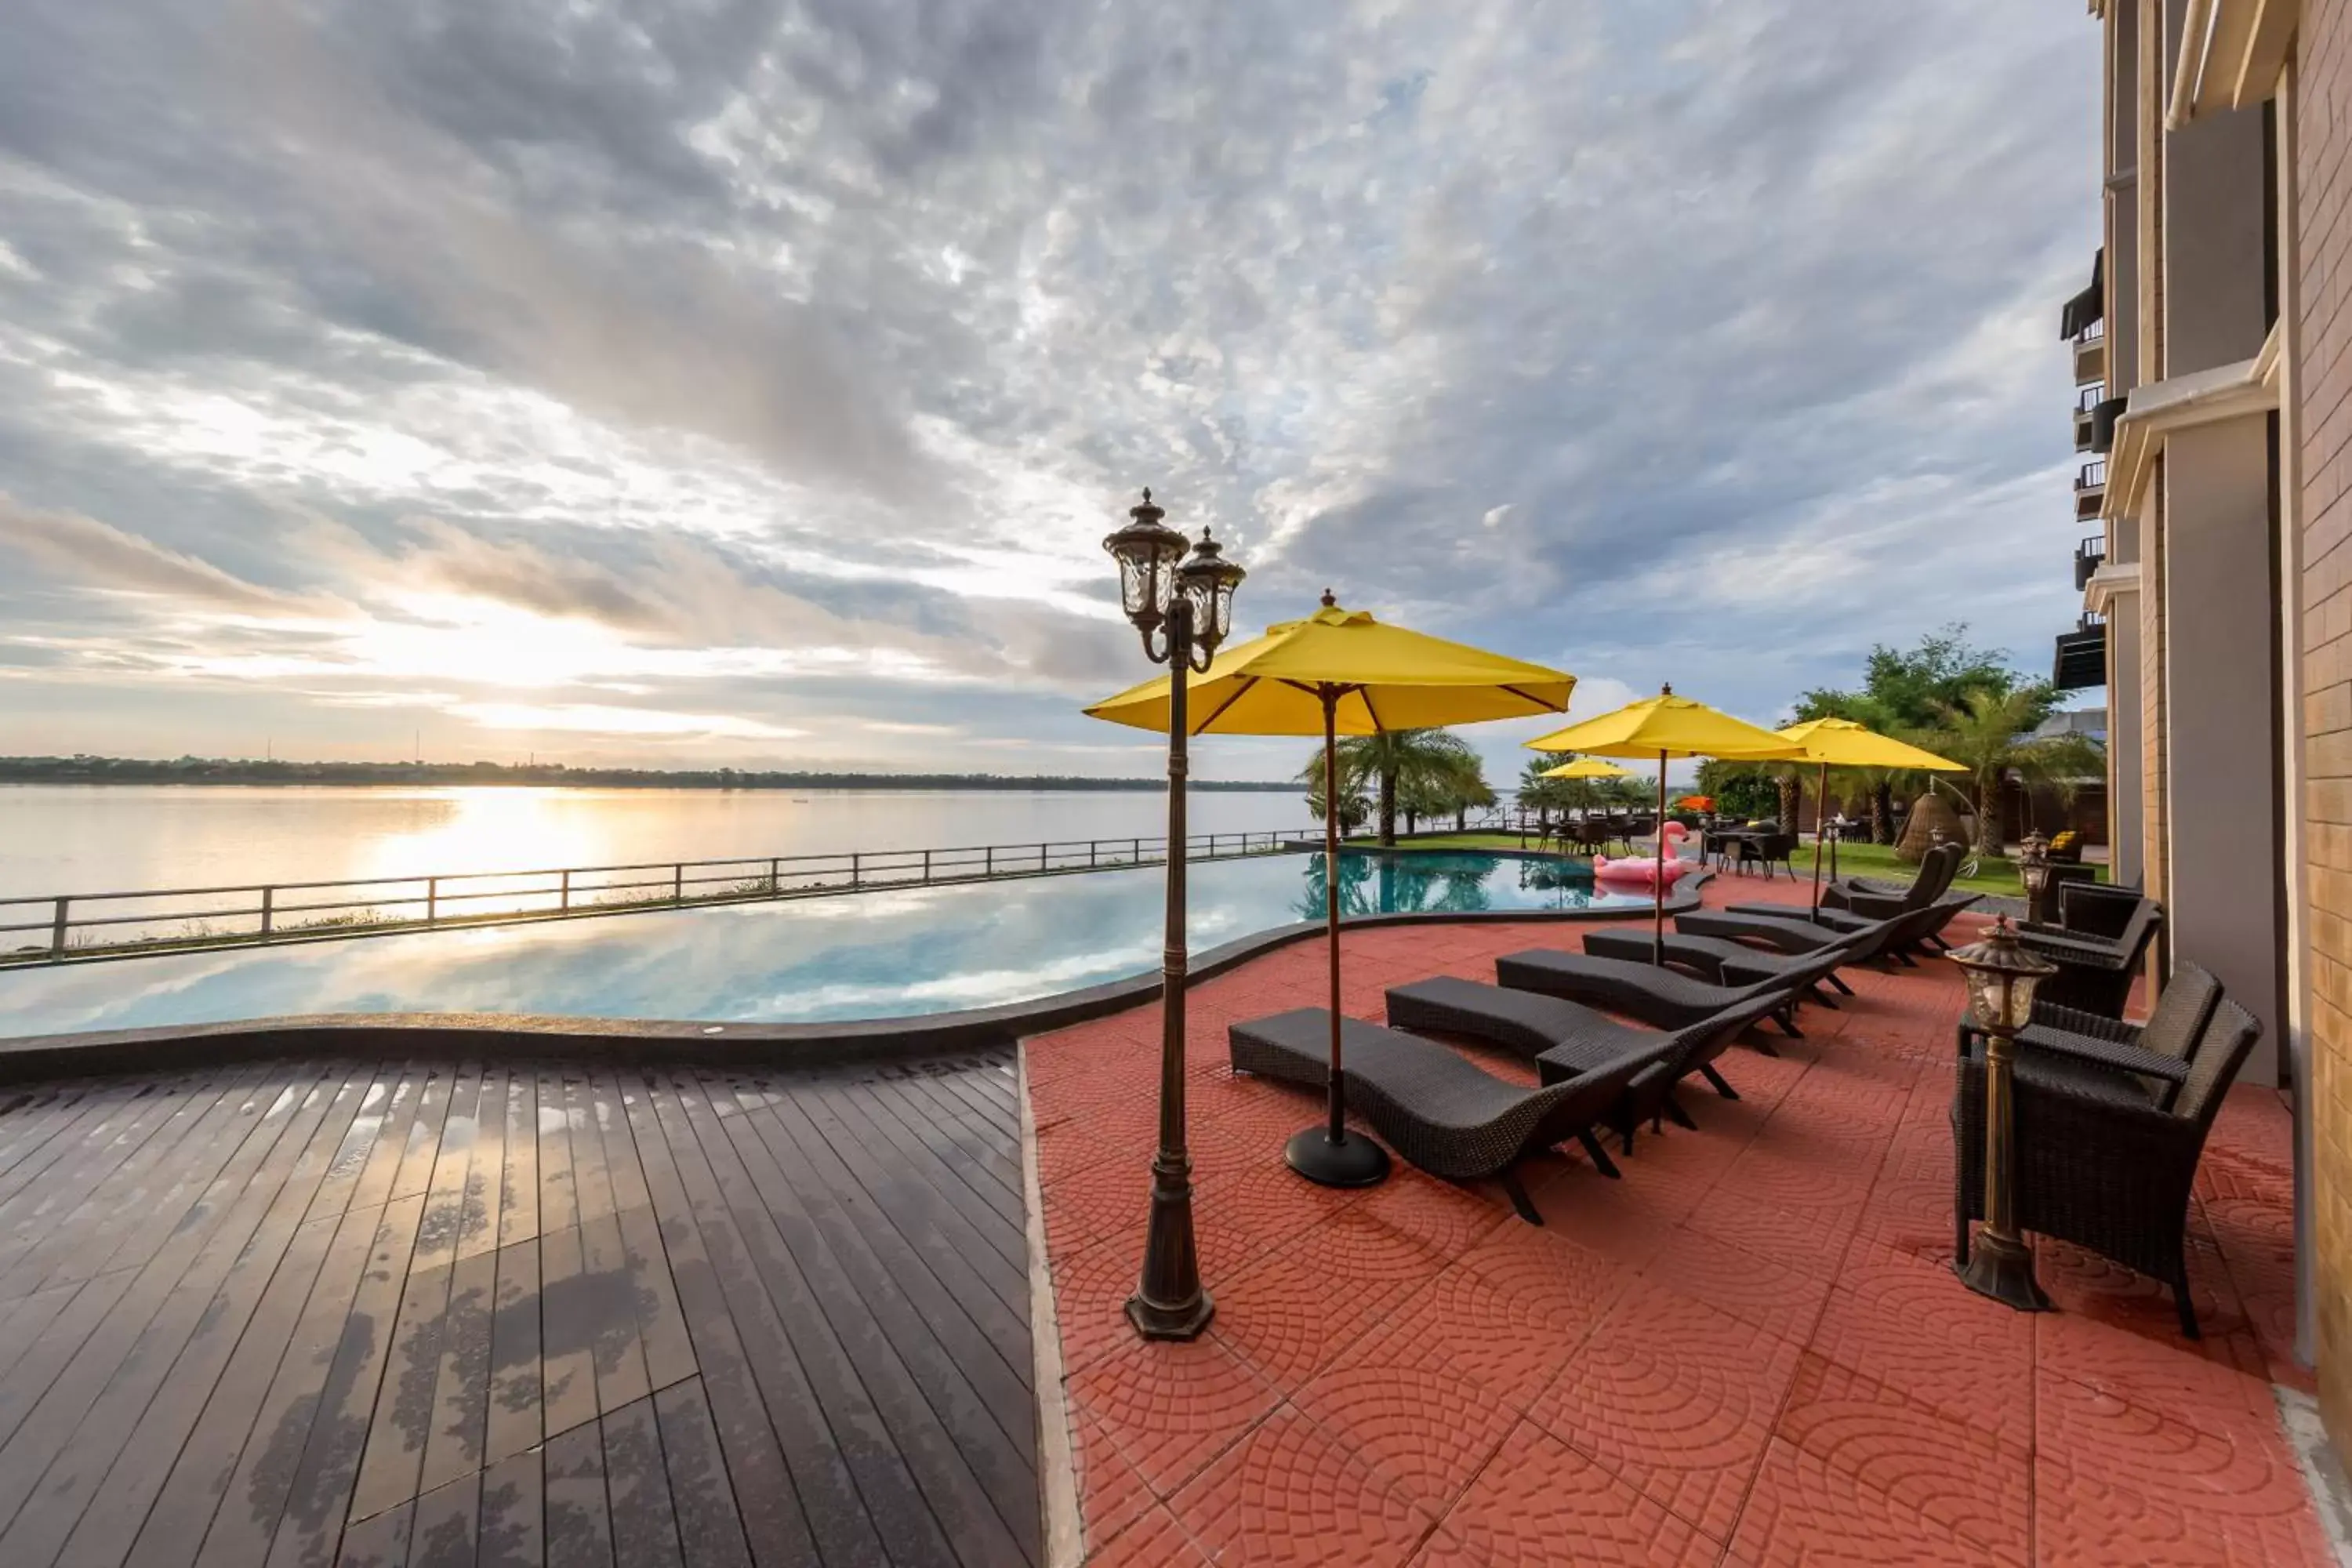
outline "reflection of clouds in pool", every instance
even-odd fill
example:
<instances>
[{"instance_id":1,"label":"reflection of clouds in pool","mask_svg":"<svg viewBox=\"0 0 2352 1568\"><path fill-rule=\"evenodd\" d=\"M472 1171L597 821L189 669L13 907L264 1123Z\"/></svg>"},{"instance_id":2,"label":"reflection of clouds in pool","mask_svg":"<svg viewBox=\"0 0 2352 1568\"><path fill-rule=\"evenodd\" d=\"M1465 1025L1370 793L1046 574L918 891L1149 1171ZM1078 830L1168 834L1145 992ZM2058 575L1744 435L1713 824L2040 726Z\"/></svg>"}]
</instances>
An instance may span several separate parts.
<instances>
[{"instance_id":1,"label":"reflection of clouds in pool","mask_svg":"<svg viewBox=\"0 0 2352 1568\"><path fill-rule=\"evenodd\" d=\"M219 1021L281 1014L404 1011L487 1011L630 1017L788 1022L919 1013L1022 1001L1146 972L1159 960L1163 872L1159 867L1024 881L873 892L842 897L184 955L0 973L0 1035ZM1390 909L1546 908L1585 902L1589 880L1521 878L1521 862L1482 857L1427 857L1381 867L1377 858L1349 856L1341 879ZM1297 921L1307 891L1320 899L1320 857L1291 856L1192 867L1189 927L1201 948Z\"/></svg>"}]
</instances>

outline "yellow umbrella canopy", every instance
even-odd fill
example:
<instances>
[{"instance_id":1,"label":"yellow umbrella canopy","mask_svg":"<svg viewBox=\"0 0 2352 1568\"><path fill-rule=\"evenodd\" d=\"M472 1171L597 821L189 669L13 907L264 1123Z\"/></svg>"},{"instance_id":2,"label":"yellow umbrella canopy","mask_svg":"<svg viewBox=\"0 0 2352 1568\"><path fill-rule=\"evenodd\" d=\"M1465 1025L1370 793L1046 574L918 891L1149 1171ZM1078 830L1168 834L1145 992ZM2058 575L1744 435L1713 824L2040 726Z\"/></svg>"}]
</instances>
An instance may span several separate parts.
<instances>
[{"instance_id":1,"label":"yellow umbrella canopy","mask_svg":"<svg viewBox=\"0 0 2352 1568\"><path fill-rule=\"evenodd\" d=\"M1632 776L1630 771L1597 758L1578 758L1568 763L1543 771L1538 776L1548 778L1572 779L1620 778Z\"/></svg>"},{"instance_id":2,"label":"yellow umbrella canopy","mask_svg":"<svg viewBox=\"0 0 2352 1568\"><path fill-rule=\"evenodd\" d=\"M1187 673L1189 732L1279 735L1326 733L1326 699L1333 704L1328 729L1351 736L1566 711L1576 681L1572 675L1379 622L1367 611L1342 609L1326 593L1324 605L1306 619L1272 626L1261 637L1221 650L1206 672ZM1167 729L1170 676L1160 676L1087 708L1089 716L1162 732Z\"/></svg>"},{"instance_id":3,"label":"yellow umbrella canopy","mask_svg":"<svg viewBox=\"0 0 2352 1568\"><path fill-rule=\"evenodd\" d=\"M1876 732L1854 721L1832 717L1804 721L1776 731L1782 737L1803 747L1803 759L1817 763L1821 771L1816 792L1816 829L1813 865L1812 907L1817 913L1821 904L1822 817L1826 801L1826 774L1829 767L1871 767L1935 771L1967 771L1965 765Z\"/></svg>"},{"instance_id":4,"label":"yellow umbrella canopy","mask_svg":"<svg viewBox=\"0 0 2352 1568\"><path fill-rule=\"evenodd\" d=\"M1654 898L1654 962L1664 964L1663 917L1666 805L1666 763L1674 758L1718 757L1743 760L1793 759L1803 754L1799 747L1776 732L1753 726L1691 699L1677 697L1667 684L1657 697L1643 700L1526 743L1533 750L1628 758L1655 758L1658 764L1658 798Z\"/></svg>"},{"instance_id":5,"label":"yellow umbrella canopy","mask_svg":"<svg viewBox=\"0 0 2352 1568\"><path fill-rule=\"evenodd\" d=\"M1566 673L1379 622L1370 612L1346 610L1326 591L1320 608L1305 619L1275 625L1256 639L1220 651L1205 672L1186 671L1186 732L1265 735L1322 734L1325 752L1325 860L1329 1036L1328 1112L1326 1124L1303 1131L1290 1141L1285 1157L1298 1173L1328 1185L1368 1185L1383 1178L1387 1155L1368 1140L1347 1132L1340 1028L1339 879L1336 736L1444 726L1566 710L1576 679ZM1163 675L1084 710L1090 717L1164 732L1169 729L1172 677Z\"/></svg>"}]
</instances>

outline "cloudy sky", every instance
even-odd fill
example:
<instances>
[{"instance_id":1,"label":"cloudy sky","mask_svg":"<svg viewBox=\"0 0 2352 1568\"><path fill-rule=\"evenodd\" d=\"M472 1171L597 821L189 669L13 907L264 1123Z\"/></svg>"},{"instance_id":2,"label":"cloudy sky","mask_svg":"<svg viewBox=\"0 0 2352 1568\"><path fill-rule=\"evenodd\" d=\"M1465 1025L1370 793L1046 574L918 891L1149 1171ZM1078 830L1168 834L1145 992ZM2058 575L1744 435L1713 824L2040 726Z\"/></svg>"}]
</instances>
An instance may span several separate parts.
<instances>
[{"instance_id":1,"label":"cloudy sky","mask_svg":"<svg viewBox=\"0 0 2352 1568\"><path fill-rule=\"evenodd\" d=\"M1250 572L1239 612L1249 626L1301 614L1327 584L1348 604L1576 672L1581 716L1660 681L1763 721L1807 686L1851 679L1866 647L1958 619L2037 672L2070 621L2069 375L2054 322L2095 244L2096 27L2049 0L1471 0L1223 5L1040 0L11 0L0 64L0 752L399 757L420 733L428 756L1147 773L1151 740L1080 718L1079 704L1147 675L1097 542L1148 482L1181 525L1212 524ZM1297 742L1216 742L1206 775L1286 773Z\"/></svg>"}]
</instances>

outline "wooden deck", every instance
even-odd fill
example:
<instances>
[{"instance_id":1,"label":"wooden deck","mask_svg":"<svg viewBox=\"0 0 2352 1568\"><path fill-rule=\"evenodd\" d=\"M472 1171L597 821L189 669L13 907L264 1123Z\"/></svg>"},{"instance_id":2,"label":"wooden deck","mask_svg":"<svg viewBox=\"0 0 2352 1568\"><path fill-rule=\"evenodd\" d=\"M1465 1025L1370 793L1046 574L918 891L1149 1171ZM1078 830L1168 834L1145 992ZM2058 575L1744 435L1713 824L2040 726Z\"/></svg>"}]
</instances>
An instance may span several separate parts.
<instances>
[{"instance_id":1,"label":"wooden deck","mask_svg":"<svg viewBox=\"0 0 2352 1568\"><path fill-rule=\"evenodd\" d=\"M1017 1093L1010 1050L940 1061L772 1072L593 1065L299 1059L0 1090L0 1564L1032 1564L1041 1556Z\"/></svg>"}]
</instances>

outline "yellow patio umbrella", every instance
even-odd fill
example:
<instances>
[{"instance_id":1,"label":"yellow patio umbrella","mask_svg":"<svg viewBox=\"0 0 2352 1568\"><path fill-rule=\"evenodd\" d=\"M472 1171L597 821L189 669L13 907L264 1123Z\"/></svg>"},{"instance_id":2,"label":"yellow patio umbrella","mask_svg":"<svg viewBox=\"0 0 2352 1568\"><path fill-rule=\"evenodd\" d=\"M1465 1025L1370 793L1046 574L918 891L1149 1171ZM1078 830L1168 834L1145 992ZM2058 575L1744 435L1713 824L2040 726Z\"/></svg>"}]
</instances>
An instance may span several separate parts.
<instances>
[{"instance_id":1,"label":"yellow patio umbrella","mask_svg":"<svg viewBox=\"0 0 2352 1568\"><path fill-rule=\"evenodd\" d=\"M1937 771L1966 771L1966 766L1897 740L1879 734L1853 721L1832 717L1803 721L1778 731L1781 737L1803 747L1803 760L1815 762L1820 769L1816 795L1816 831L1813 861L1812 908L1817 914L1821 905L1822 822L1826 789L1826 774L1829 767L1874 767Z\"/></svg>"},{"instance_id":2,"label":"yellow patio umbrella","mask_svg":"<svg viewBox=\"0 0 2352 1568\"><path fill-rule=\"evenodd\" d=\"M1268 735L1321 734L1324 740L1326 889L1330 1030L1328 1124L1305 1130L1290 1141L1285 1158L1301 1175L1328 1185L1369 1185L1386 1174L1388 1156L1370 1140L1349 1135L1345 1126L1345 1085L1340 1033L1339 800L1335 738L1561 712L1570 705L1574 676L1379 622L1369 612L1345 610L1327 590L1320 608L1306 619L1272 626L1260 638L1220 650L1205 672L1185 671L1189 732ZM1084 710L1090 716L1164 733L1168 726L1171 676L1161 676Z\"/></svg>"},{"instance_id":3,"label":"yellow patio umbrella","mask_svg":"<svg viewBox=\"0 0 2352 1568\"><path fill-rule=\"evenodd\" d=\"M1543 771L1538 776L1548 778L1574 779L1620 778L1632 776L1630 771L1596 758L1580 757L1563 764Z\"/></svg>"},{"instance_id":4,"label":"yellow patio umbrella","mask_svg":"<svg viewBox=\"0 0 2352 1568\"><path fill-rule=\"evenodd\" d=\"M1528 742L1530 749L1633 759L1655 757L1658 764L1658 800L1654 899L1654 963L1663 963L1663 917L1666 803L1666 764L1670 759L1701 757L1754 760L1790 759L1803 754L1796 745L1775 732L1749 724L1692 700L1677 697L1666 684L1657 695Z\"/></svg>"}]
</instances>

